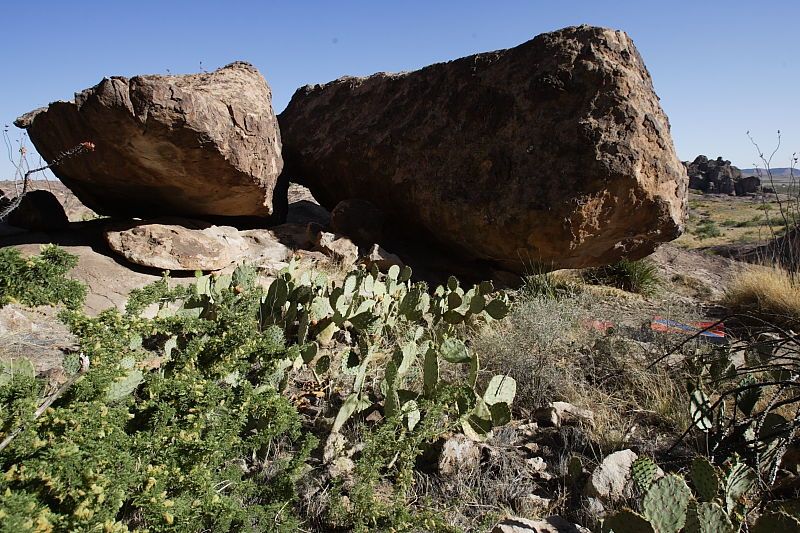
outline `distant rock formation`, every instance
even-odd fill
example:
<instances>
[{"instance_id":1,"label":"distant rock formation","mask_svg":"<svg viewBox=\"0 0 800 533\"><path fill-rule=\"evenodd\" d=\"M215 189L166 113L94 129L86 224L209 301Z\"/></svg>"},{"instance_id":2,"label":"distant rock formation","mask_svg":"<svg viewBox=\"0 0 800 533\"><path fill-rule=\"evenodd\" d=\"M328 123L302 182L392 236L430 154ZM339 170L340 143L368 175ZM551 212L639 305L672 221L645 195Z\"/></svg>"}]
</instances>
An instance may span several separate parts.
<instances>
[{"instance_id":1,"label":"distant rock formation","mask_svg":"<svg viewBox=\"0 0 800 533\"><path fill-rule=\"evenodd\" d=\"M755 176L743 177L741 170L734 166L730 162L719 157L715 160L710 160L704 155L698 155L692 163L684 162L689 178L689 188L707 193L724 194L741 196L746 194L758 192L760 188L760 179Z\"/></svg>"}]
</instances>

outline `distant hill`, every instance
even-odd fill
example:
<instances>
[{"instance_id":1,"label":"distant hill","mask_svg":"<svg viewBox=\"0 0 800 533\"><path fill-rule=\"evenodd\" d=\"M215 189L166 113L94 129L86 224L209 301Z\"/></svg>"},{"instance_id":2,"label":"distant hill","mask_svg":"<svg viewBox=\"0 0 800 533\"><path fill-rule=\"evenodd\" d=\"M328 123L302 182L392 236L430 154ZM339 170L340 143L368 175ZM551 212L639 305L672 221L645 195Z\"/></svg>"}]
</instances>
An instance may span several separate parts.
<instances>
[{"instance_id":1,"label":"distant hill","mask_svg":"<svg viewBox=\"0 0 800 533\"><path fill-rule=\"evenodd\" d=\"M772 168L771 172L774 179L789 179L791 168ZM753 168L747 169L741 169L742 175L745 176L758 175L757 169ZM793 172L796 179L800 178L800 169L795 168ZM766 172L761 168L762 177L766 177Z\"/></svg>"}]
</instances>

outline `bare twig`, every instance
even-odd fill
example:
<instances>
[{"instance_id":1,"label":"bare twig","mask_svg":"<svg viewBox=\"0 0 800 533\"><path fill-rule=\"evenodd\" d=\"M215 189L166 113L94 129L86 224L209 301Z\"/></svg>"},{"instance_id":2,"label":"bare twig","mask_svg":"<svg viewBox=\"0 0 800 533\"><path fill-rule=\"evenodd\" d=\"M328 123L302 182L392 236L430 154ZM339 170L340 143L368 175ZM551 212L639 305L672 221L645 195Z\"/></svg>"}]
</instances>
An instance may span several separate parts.
<instances>
[{"instance_id":1,"label":"bare twig","mask_svg":"<svg viewBox=\"0 0 800 533\"><path fill-rule=\"evenodd\" d=\"M65 160L77 155L94 150L95 146L92 142L85 141L58 155L52 162L47 165L28 170L23 177L22 189L16 197L11 203L0 211L0 221L4 220L13 210L17 208L28 191L30 176L35 173L49 169L58 165Z\"/></svg>"}]
</instances>

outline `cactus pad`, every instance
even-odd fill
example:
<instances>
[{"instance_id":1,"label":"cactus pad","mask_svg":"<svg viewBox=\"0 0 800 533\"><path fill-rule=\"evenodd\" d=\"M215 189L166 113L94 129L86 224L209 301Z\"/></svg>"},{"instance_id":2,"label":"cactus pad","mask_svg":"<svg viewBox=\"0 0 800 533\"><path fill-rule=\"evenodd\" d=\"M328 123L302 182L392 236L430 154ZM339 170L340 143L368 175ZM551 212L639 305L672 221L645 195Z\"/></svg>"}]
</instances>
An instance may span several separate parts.
<instances>
[{"instance_id":1,"label":"cactus pad","mask_svg":"<svg viewBox=\"0 0 800 533\"><path fill-rule=\"evenodd\" d=\"M643 503L644 515L659 533L676 533L682 529L686 521L687 510L691 496L691 491L682 478L675 475L668 475L654 483L650 488L644 498Z\"/></svg>"},{"instance_id":2,"label":"cactus pad","mask_svg":"<svg viewBox=\"0 0 800 533\"><path fill-rule=\"evenodd\" d=\"M658 471L658 466L650 459L646 457L639 457L631 464L631 475L638 489L642 491L647 491L654 481Z\"/></svg>"},{"instance_id":3,"label":"cactus pad","mask_svg":"<svg viewBox=\"0 0 800 533\"><path fill-rule=\"evenodd\" d=\"M603 524L603 532L608 533L655 533L655 530L648 520L634 512L629 510L624 510L606 519Z\"/></svg>"},{"instance_id":4,"label":"cactus pad","mask_svg":"<svg viewBox=\"0 0 800 533\"><path fill-rule=\"evenodd\" d=\"M709 502L703 502L696 504L691 504L687 516L685 531L687 533L734 533L735 529L725 512L717 503Z\"/></svg>"},{"instance_id":5,"label":"cactus pad","mask_svg":"<svg viewBox=\"0 0 800 533\"><path fill-rule=\"evenodd\" d=\"M715 468L705 457L696 457L692 463L691 468L691 476L697 493L701 500L708 502L712 501L716 497L719 490L719 478Z\"/></svg>"}]
</instances>

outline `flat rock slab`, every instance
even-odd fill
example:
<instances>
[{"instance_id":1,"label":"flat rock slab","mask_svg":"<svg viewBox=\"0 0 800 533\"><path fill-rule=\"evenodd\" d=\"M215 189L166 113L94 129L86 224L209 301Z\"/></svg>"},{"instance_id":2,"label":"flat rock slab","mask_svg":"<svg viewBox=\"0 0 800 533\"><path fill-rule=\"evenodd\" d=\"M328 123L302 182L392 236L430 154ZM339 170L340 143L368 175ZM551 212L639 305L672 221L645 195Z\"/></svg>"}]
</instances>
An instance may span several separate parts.
<instances>
[{"instance_id":1,"label":"flat rock slab","mask_svg":"<svg viewBox=\"0 0 800 533\"><path fill-rule=\"evenodd\" d=\"M105 239L111 249L132 263L146 267L176 271L211 271L223 269L237 262L257 263L266 261L279 262L287 258L291 252L270 230L252 230L240 231L230 226L218 226L201 221L173 218L162 218L145 221L134 221L121 224L111 224L105 231Z\"/></svg>"},{"instance_id":2,"label":"flat rock slab","mask_svg":"<svg viewBox=\"0 0 800 533\"><path fill-rule=\"evenodd\" d=\"M649 74L631 39L623 32L582 25L544 34L515 48L479 54L401 74L380 73L364 78L347 77L322 85L309 85L298 90L279 119L284 146L285 174L308 187L321 204L330 210L343 199L365 199L385 213L388 229L409 234L422 232L466 256L490 262L505 271L525 272L538 265L548 268L578 268L610 264L624 257L637 259L651 253L659 244L676 238L683 231L688 181L685 168L675 154L668 120L661 108Z\"/></svg>"},{"instance_id":3,"label":"flat rock slab","mask_svg":"<svg viewBox=\"0 0 800 533\"><path fill-rule=\"evenodd\" d=\"M63 160L52 172L87 206L99 214L135 218L144 218L164 215L285 216L285 188L273 195L282 166L280 133L271 103L271 91L261 74L250 64L238 62L209 73L172 76L152 75L104 78L98 85L76 94L74 101L60 101L22 116L14 124L26 130L35 147L49 163L62 153L86 141L94 143L94 151Z\"/></svg>"}]
</instances>

